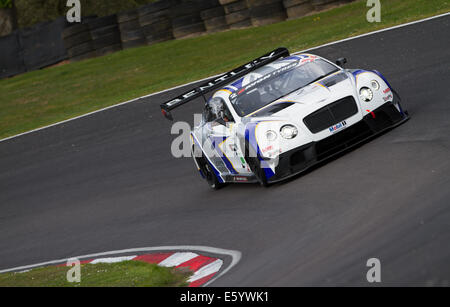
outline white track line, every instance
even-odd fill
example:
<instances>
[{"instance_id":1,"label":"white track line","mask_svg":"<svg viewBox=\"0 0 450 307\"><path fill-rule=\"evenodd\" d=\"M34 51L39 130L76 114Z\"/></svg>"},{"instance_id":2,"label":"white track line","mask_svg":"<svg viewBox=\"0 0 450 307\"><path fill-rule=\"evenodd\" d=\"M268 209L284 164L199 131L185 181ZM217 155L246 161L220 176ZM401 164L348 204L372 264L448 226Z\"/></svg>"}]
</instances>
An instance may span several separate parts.
<instances>
[{"instance_id":1,"label":"white track line","mask_svg":"<svg viewBox=\"0 0 450 307\"><path fill-rule=\"evenodd\" d=\"M220 73L216 75L212 76L201 79L160 91L136 98L120 103L110 106L75 117L52 124L38 128L15 135L0 140L2 142L48 128L81 118L116 107L136 101L141 99L146 98L177 89L186 86L194 84L198 82L204 81L221 75ZM292 53L292 54L296 54L309 51L352 40L371 35L404 27L438 18L446 16L450 14L450 12L442 14L411 22L390 27L363 34L332 42L310 48Z\"/></svg>"},{"instance_id":2,"label":"white track line","mask_svg":"<svg viewBox=\"0 0 450 307\"><path fill-rule=\"evenodd\" d=\"M190 252L177 252L162 261L158 264L159 266L168 267L173 267L177 266L194 258L198 256L198 254Z\"/></svg>"},{"instance_id":3,"label":"white track line","mask_svg":"<svg viewBox=\"0 0 450 307\"><path fill-rule=\"evenodd\" d=\"M99 258L94 260L90 262L91 264L106 263L117 263L119 262L131 260L135 258L137 256L135 255L133 256L114 257L104 258Z\"/></svg>"},{"instance_id":4,"label":"white track line","mask_svg":"<svg viewBox=\"0 0 450 307\"><path fill-rule=\"evenodd\" d=\"M242 255L240 251L233 250L229 250L218 248L203 246L193 246L187 245L185 246L170 246L148 247L127 249L91 254L55 260L29 265L22 266L8 269L0 270L0 274L13 271L28 270L37 267L52 265L67 262L67 260L76 258L77 259L94 258L100 256L104 256L117 254L132 253L151 251L172 251L176 250L181 251L193 251L204 252L213 254L226 255L232 258L231 262L228 267L223 270L217 275L201 286L206 286L210 284L225 274L237 264L240 260Z\"/></svg>"}]
</instances>

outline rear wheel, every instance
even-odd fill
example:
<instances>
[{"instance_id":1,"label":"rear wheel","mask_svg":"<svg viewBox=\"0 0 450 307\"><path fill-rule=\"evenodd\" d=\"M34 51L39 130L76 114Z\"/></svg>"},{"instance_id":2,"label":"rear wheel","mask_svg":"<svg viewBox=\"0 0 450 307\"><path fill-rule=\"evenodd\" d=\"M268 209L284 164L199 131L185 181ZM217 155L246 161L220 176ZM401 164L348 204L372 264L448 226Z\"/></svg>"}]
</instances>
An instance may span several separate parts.
<instances>
[{"instance_id":1,"label":"rear wheel","mask_svg":"<svg viewBox=\"0 0 450 307\"><path fill-rule=\"evenodd\" d=\"M212 167L205 157L204 158L203 154L199 157L195 157L195 159L208 184L211 188L216 190L219 189L225 185L219 181Z\"/></svg>"}]
</instances>

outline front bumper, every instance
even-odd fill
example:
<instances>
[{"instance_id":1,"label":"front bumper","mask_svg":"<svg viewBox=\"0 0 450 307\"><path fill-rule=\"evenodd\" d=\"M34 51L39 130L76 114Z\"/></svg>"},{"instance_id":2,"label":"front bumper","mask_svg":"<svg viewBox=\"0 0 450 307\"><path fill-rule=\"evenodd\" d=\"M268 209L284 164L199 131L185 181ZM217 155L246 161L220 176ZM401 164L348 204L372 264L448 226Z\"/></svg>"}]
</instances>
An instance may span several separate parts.
<instances>
[{"instance_id":1,"label":"front bumper","mask_svg":"<svg viewBox=\"0 0 450 307\"><path fill-rule=\"evenodd\" d=\"M410 118L403 110L399 112L392 102L388 102L372 112L363 117L361 121L339 132L317 142L312 142L284 153L279 156L279 160L275 170L275 174L267 181L271 183L282 180L302 172L314 165L360 143L374 136L403 123Z\"/></svg>"}]
</instances>

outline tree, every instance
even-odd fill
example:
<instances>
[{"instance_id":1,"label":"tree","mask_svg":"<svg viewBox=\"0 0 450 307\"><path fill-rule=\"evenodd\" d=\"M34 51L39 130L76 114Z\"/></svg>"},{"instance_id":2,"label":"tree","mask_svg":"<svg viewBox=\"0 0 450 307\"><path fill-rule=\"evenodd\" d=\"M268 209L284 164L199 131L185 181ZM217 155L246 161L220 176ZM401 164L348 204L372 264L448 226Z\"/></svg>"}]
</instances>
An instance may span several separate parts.
<instances>
[{"instance_id":1,"label":"tree","mask_svg":"<svg viewBox=\"0 0 450 307\"><path fill-rule=\"evenodd\" d=\"M15 4L13 0L0 0L0 36L2 36L7 35L13 31L17 28L17 16Z\"/></svg>"}]
</instances>

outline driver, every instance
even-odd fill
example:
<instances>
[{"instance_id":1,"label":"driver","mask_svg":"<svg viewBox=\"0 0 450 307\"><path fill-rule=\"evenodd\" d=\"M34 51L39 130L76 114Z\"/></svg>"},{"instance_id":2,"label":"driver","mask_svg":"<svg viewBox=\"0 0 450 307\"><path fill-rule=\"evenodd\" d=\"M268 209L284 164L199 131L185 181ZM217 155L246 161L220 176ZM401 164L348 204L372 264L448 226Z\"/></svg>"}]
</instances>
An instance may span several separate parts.
<instances>
[{"instance_id":1,"label":"driver","mask_svg":"<svg viewBox=\"0 0 450 307\"><path fill-rule=\"evenodd\" d=\"M230 119L228 115L228 113L223 102L220 98L212 98L209 102L210 112L214 115L213 117L220 121L221 120L222 120L226 123L230 121Z\"/></svg>"}]
</instances>

